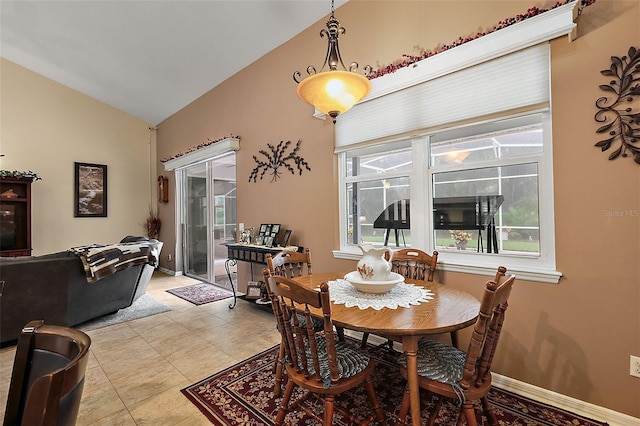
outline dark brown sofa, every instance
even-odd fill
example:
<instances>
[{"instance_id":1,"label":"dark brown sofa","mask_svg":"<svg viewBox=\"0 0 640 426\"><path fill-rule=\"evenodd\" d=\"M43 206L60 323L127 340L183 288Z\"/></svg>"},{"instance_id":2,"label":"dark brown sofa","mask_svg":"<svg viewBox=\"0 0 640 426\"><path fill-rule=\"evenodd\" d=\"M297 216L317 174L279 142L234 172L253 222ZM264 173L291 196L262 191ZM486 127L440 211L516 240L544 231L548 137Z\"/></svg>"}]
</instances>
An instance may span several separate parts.
<instances>
[{"instance_id":1,"label":"dark brown sofa","mask_svg":"<svg viewBox=\"0 0 640 426\"><path fill-rule=\"evenodd\" d=\"M81 258L69 251L40 256L9 258L0 258L0 281L4 281L4 288L0 297L0 345L6 346L14 343L25 324L34 319L43 319L46 324L66 326L73 326L129 306L146 292L147 286L155 268L154 264L139 264L113 273L94 282L89 282ZM158 257L162 246L162 242L156 241Z\"/></svg>"}]
</instances>

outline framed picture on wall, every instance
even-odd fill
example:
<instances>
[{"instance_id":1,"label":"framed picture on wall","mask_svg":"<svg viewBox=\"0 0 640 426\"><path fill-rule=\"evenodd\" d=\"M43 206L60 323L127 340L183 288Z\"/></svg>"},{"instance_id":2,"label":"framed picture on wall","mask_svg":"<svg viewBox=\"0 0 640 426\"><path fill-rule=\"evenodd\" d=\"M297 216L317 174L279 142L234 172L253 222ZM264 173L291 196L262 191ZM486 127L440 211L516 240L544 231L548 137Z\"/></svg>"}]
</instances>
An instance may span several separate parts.
<instances>
[{"instance_id":1,"label":"framed picture on wall","mask_svg":"<svg viewBox=\"0 0 640 426\"><path fill-rule=\"evenodd\" d=\"M75 162L74 165L74 217L107 217L107 165Z\"/></svg>"}]
</instances>

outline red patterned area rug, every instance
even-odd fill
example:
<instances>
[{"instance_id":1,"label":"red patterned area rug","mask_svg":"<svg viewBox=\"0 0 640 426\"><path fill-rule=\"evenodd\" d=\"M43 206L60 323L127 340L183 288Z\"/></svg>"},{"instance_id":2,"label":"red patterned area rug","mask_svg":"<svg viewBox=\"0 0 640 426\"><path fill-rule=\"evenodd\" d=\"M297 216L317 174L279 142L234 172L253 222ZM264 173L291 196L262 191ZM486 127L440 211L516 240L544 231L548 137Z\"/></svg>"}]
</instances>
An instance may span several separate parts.
<instances>
[{"instance_id":1,"label":"red patterned area rug","mask_svg":"<svg viewBox=\"0 0 640 426\"><path fill-rule=\"evenodd\" d=\"M183 287L166 290L167 292L192 303L196 305L200 305L232 297L233 293L230 291L214 285L205 283L199 283Z\"/></svg>"},{"instance_id":2,"label":"red patterned area rug","mask_svg":"<svg viewBox=\"0 0 640 426\"><path fill-rule=\"evenodd\" d=\"M181 391L215 425L273 425L280 399L271 397L274 384L273 366L277 356L278 345L192 385ZM554 407L534 401L494 387L488 396L500 425L517 425L522 426L545 425L560 425L583 426L607 425ZM398 367L385 349L370 348L377 361L376 371L373 376L376 392L386 416L384 424L388 425L396 422L405 382L399 374ZM350 408L350 411L358 416L368 413L370 403L363 388L359 387L340 398L339 403ZM436 422L437 426L456 423L451 418L456 406L452 403L444 403ZM285 425L312 425L316 423L301 411L297 413L290 413L285 420ZM424 425L434 402L427 393L422 393L421 398L423 406L422 418ZM347 425L346 420L336 413L333 425ZM318 413L322 408L319 401L311 399L309 405L318 405L314 410ZM482 416L478 415L478 426L489 424Z\"/></svg>"}]
</instances>

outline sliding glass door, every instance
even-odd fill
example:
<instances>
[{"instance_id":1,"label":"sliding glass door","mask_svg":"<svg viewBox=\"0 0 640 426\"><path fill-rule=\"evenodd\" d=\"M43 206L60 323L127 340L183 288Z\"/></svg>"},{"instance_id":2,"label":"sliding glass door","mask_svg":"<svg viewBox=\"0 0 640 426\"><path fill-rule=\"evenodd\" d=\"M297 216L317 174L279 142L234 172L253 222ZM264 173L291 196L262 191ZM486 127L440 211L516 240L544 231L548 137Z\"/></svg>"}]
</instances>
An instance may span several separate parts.
<instances>
[{"instance_id":1,"label":"sliding glass door","mask_svg":"<svg viewBox=\"0 0 640 426\"><path fill-rule=\"evenodd\" d=\"M233 241L236 219L235 151L197 164L191 165L181 170L183 186L181 207L182 207L184 274L209 282L215 282L217 276L224 276L224 262L227 257L225 243Z\"/></svg>"}]
</instances>

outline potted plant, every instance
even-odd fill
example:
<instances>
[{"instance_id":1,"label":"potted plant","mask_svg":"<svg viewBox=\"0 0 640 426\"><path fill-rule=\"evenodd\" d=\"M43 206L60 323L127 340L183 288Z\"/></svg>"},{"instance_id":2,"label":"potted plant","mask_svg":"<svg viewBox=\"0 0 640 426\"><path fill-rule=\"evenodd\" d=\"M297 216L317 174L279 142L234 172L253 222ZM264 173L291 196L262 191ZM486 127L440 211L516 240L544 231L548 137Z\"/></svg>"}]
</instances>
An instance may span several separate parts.
<instances>
[{"instance_id":1,"label":"potted plant","mask_svg":"<svg viewBox=\"0 0 640 426\"><path fill-rule=\"evenodd\" d=\"M149 211L149 215L146 220L143 226L147 232L148 237L153 239L157 239L161 226L161 221L157 212L154 212L151 208Z\"/></svg>"},{"instance_id":2,"label":"potted plant","mask_svg":"<svg viewBox=\"0 0 640 426\"><path fill-rule=\"evenodd\" d=\"M471 234L465 231L457 230L449 230L450 234L455 243L458 250L465 250L468 242L472 238Z\"/></svg>"}]
</instances>

